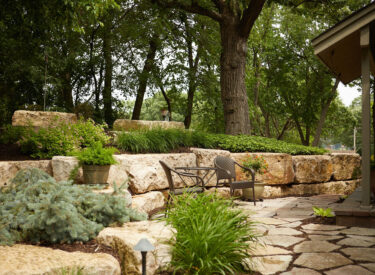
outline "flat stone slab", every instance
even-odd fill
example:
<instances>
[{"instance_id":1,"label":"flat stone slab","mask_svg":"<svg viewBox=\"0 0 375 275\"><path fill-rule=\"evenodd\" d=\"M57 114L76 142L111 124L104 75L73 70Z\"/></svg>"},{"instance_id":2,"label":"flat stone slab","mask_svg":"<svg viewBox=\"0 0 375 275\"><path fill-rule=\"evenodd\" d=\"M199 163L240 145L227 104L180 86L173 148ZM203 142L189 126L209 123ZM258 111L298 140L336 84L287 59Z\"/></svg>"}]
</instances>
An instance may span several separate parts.
<instances>
[{"instance_id":1,"label":"flat stone slab","mask_svg":"<svg viewBox=\"0 0 375 275\"><path fill-rule=\"evenodd\" d=\"M253 219L254 221L265 224L272 225L280 225L289 224L287 223L289 222L285 221L279 219L263 217L257 217Z\"/></svg>"},{"instance_id":2,"label":"flat stone slab","mask_svg":"<svg viewBox=\"0 0 375 275\"><path fill-rule=\"evenodd\" d=\"M369 263L365 264L362 264L360 265L370 270L371 271L375 272L375 263Z\"/></svg>"},{"instance_id":3,"label":"flat stone slab","mask_svg":"<svg viewBox=\"0 0 375 275\"><path fill-rule=\"evenodd\" d=\"M369 242L365 240L354 238L346 238L336 243L339 245L351 246L356 247L368 247L374 245L374 243L370 242Z\"/></svg>"},{"instance_id":4,"label":"flat stone slab","mask_svg":"<svg viewBox=\"0 0 375 275\"><path fill-rule=\"evenodd\" d=\"M279 255L292 254L292 252L291 251L269 245L257 245L255 249L252 253L252 255L257 256L264 256L275 255Z\"/></svg>"},{"instance_id":5,"label":"flat stone slab","mask_svg":"<svg viewBox=\"0 0 375 275\"><path fill-rule=\"evenodd\" d=\"M272 235L268 236L263 237L263 241L267 244L271 245L275 245L284 247L288 247L295 244L300 242L304 240L304 238L297 237L293 236L277 235Z\"/></svg>"},{"instance_id":6,"label":"flat stone slab","mask_svg":"<svg viewBox=\"0 0 375 275\"><path fill-rule=\"evenodd\" d=\"M340 231L345 234L357 235L374 236L375 236L375 229L371 228L370 228L352 227L351 228Z\"/></svg>"},{"instance_id":7,"label":"flat stone slab","mask_svg":"<svg viewBox=\"0 0 375 275\"><path fill-rule=\"evenodd\" d=\"M251 258L254 265L253 270L265 275L269 274L273 274L279 272L285 271L288 267L290 263L292 260L292 256L288 255L276 255L278 256L273 256L255 257Z\"/></svg>"},{"instance_id":8,"label":"flat stone slab","mask_svg":"<svg viewBox=\"0 0 375 275\"><path fill-rule=\"evenodd\" d=\"M294 228L298 227L303 223L299 221L295 221L297 222L287 223L289 224L283 224L279 226L282 227Z\"/></svg>"},{"instance_id":9,"label":"flat stone slab","mask_svg":"<svg viewBox=\"0 0 375 275\"><path fill-rule=\"evenodd\" d=\"M355 265L347 265L349 266L344 266L336 269L325 272L324 274L329 275L374 275L374 273L362 267Z\"/></svg>"},{"instance_id":10,"label":"flat stone slab","mask_svg":"<svg viewBox=\"0 0 375 275\"><path fill-rule=\"evenodd\" d=\"M302 235L302 232L299 231L292 228L276 228L269 230L268 235L286 235L290 236L297 235Z\"/></svg>"},{"instance_id":11,"label":"flat stone slab","mask_svg":"<svg viewBox=\"0 0 375 275\"><path fill-rule=\"evenodd\" d=\"M279 275L319 275L322 274L318 272L311 269L303 268L299 268L295 267L291 270L286 272L284 272Z\"/></svg>"},{"instance_id":12,"label":"flat stone slab","mask_svg":"<svg viewBox=\"0 0 375 275\"><path fill-rule=\"evenodd\" d=\"M299 244L294 247L294 252L296 253L315 252L330 252L340 247L340 246L335 245L326 241L305 241Z\"/></svg>"},{"instance_id":13,"label":"flat stone slab","mask_svg":"<svg viewBox=\"0 0 375 275\"><path fill-rule=\"evenodd\" d=\"M326 235L310 235L307 237L313 241L323 241L336 240L344 237L340 235L336 236Z\"/></svg>"},{"instance_id":14,"label":"flat stone slab","mask_svg":"<svg viewBox=\"0 0 375 275\"><path fill-rule=\"evenodd\" d=\"M294 264L297 265L317 270L321 270L329 268L337 267L345 265L352 264L353 262L347 258L338 253L302 253L294 262Z\"/></svg>"},{"instance_id":15,"label":"flat stone slab","mask_svg":"<svg viewBox=\"0 0 375 275\"><path fill-rule=\"evenodd\" d=\"M330 225L316 224L305 224L307 225L303 225L302 228L308 230L328 231L331 231L344 229L347 227L343 226Z\"/></svg>"},{"instance_id":16,"label":"flat stone slab","mask_svg":"<svg viewBox=\"0 0 375 275\"><path fill-rule=\"evenodd\" d=\"M338 235L342 232L338 231L327 231L311 230L301 230L304 232L308 234L319 235Z\"/></svg>"},{"instance_id":17,"label":"flat stone slab","mask_svg":"<svg viewBox=\"0 0 375 275\"><path fill-rule=\"evenodd\" d=\"M120 275L121 272L119 263L114 257L108 254L102 253L67 252L62 250L36 246L17 244L11 247L9 246L0 246L0 274L24 275L63 274L62 270L67 271L64 274L76 274L81 268L82 274L105 275Z\"/></svg>"},{"instance_id":18,"label":"flat stone slab","mask_svg":"<svg viewBox=\"0 0 375 275\"><path fill-rule=\"evenodd\" d=\"M353 260L360 261L364 261L375 262L375 248L345 248L340 250L347 255Z\"/></svg>"},{"instance_id":19,"label":"flat stone slab","mask_svg":"<svg viewBox=\"0 0 375 275\"><path fill-rule=\"evenodd\" d=\"M375 244L375 237L368 236L356 235L348 235L348 237L357 239L364 240L368 242L370 242L374 244Z\"/></svg>"}]
</instances>

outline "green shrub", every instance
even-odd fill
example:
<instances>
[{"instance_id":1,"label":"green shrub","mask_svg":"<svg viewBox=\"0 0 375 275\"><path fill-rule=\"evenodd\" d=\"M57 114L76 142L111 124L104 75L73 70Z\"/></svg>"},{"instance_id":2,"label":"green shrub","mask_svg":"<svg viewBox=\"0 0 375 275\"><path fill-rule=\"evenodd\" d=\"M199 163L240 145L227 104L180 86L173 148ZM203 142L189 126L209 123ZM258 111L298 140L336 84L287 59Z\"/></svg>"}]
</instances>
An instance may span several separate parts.
<instances>
[{"instance_id":1,"label":"green shrub","mask_svg":"<svg viewBox=\"0 0 375 275\"><path fill-rule=\"evenodd\" d=\"M143 220L146 216L126 207L127 203L122 196L94 193L89 187L82 185L74 185L70 182L57 182L45 173L35 168L23 170L17 173L10 186L0 189L0 244L11 244L17 241L25 241L35 243L43 242L54 243L70 243L76 241L87 241L95 237L103 227L116 223L122 223L134 220Z\"/></svg>"},{"instance_id":2,"label":"green shrub","mask_svg":"<svg viewBox=\"0 0 375 275\"><path fill-rule=\"evenodd\" d=\"M104 145L109 141L109 137L104 133L104 126L100 125L95 125L92 120L82 121L84 120L80 120L75 124L70 124L63 122L56 121L55 126L47 128L41 128L37 130L32 127L29 127L24 131L22 139L20 141L21 151L29 155L34 158L51 158L57 155L71 155L73 151L92 145L97 142L99 142Z\"/></svg>"},{"instance_id":3,"label":"green shrub","mask_svg":"<svg viewBox=\"0 0 375 275\"><path fill-rule=\"evenodd\" d=\"M112 147L106 148L104 148L102 144L99 142L97 142L92 145L83 149L80 152L76 153L76 155L81 164L90 165L109 165L116 164L116 162L113 156L113 155L117 150L118 149Z\"/></svg>"},{"instance_id":4,"label":"green shrub","mask_svg":"<svg viewBox=\"0 0 375 275\"><path fill-rule=\"evenodd\" d=\"M191 131L176 129L154 129L146 131L144 130L140 131L124 132L119 134L116 143L118 147L124 150L136 153L143 153L147 152L156 153L163 153L172 151L179 147L188 147L192 146L201 148L230 150L232 152L268 152L287 153L293 155L300 155L323 154L326 150L319 148L293 144L269 138L243 135L235 136L220 134L212 134L196 131Z\"/></svg>"},{"instance_id":5,"label":"green shrub","mask_svg":"<svg viewBox=\"0 0 375 275\"><path fill-rule=\"evenodd\" d=\"M11 125L6 125L0 131L0 144L10 144L15 143L19 140L20 140L24 132L25 131L23 127L15 127Z\"/></svg>"},{"instance_id":6,"label":"green shrub","mask_svg":"<svg viewBox=\"0 0 375 275\"><path fill-rule=\"evenodd\" d=\"M195 197L191 195L186 194L174 198L174 206L169 210L166 222L176 229L175 236L170 244L172 249L172 257L171 264L176 272L180 272L184 274L235 274L251 267L247 261L251 258L251 247L248 242L258 240L254 233L254 226L240 210L232 209L230 201L218 198L214 195L199 194Z\"/></svg>"},{"instance_id":7,"label":"green shrub","mask_svg":"<svg viewBox=\"0 0 375 275\"><path fill-rule=\"evenodd\" d=\"M331 208L326 208L326 209L313 206L313 210L315 215L317 216L324 217L334 217L335 215L333 213Z\"/></svg>"}]
</instances>

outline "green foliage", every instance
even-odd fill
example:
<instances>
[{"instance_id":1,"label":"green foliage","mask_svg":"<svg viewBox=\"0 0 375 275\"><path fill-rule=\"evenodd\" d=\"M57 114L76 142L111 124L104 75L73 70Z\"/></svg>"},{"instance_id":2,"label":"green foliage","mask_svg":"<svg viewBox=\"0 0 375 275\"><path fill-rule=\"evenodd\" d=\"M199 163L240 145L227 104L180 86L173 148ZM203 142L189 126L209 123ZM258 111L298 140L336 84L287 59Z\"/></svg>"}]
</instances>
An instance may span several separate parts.
<instances>
[{"instance_id":1,"label":"green foliage","mask_svg":"<svg viewBox=\"0 0 375 275\"><path fill-rule=\"evenodd\" d=\"M76 241L87 241L95 237L102 228L114 223L122 223L134 220L143 220L146 216L126 207L127 203L123 197L112 194L99 194L92 192L91 188L81 185L74 185L70 182L57 182L51 177L37 169L26 169L17 173L10 186L0 189L0 244L11 244L17 241L26 241L34 243L44 242L53 243L70 243Z\"/></svg>"},{"instance_id":2,"label":"green foliage","mask_svg":"<svg viewBox=\"0 0 375 275\"><path fill-rule=\"evenodd\" d=\"M92 145L96 143L106 144L109 140L109 137L105 133L103 125L97 125L91 120L84 121L80 119L77 123L71 124L56 121L55 127L41 128L37 130L32 127L28 127L24 132L21 140L20 141L21 151L35 158L51 158L57 155L71 155L73 151L77 150L80 148Z\"/></svg>"},{"instance_id":3,"label":"green foliage","mask_svg":"<svg viewBox=\"0 0 375 275\"><path fill-rule=\"evenodd\" d=\"M242 163L243 166L251 169L256 173L263 174L267 172L268 166L267 162L264 160L263 156L259 156L255 155L256 156L248 156ZM244 169L242 170L246 173L248 171Z\"/></svg>"},{"instance_id":4,"label":"green foliage","mask_svg":"<svg viewBox=\"0 0 375 275\"><path fill-rule=\"evenodd\" d=\"M302 154L300 155L322 154L326 152L324 149L293 144L273 139L261 137L243 135L235 136L220 134L212 134L196 131L190 131L174 129L155 129L146 131L123 132L119 134L116 142L118 147L124 150L137 153L150 152L156 153L159 152L169 152L179 147L187 147L191 146L203 148L214 148L228 150L232 152L273 152L286 153L294 155Z\"/></svg>"},{"instance_id":5,"label":"green foliage","mask_svg":"<svg viewBox=\"0 0 375 275\"><path fill-rule=\"evenodd\" d=\"M195 197L192 195L185 194L178 197L174 197L174 206L169 210L166 222L176 229L175 236L170 244L172 247L172 257L171 264L176 272L180 272L184 274L235 274L244 270L245 267L249 268L249 264L243 260L250 259L252 248L248 242L257 240L254 230L253 224L241 211L231 208L231 201L225 200L212 195L200 194Z\"/></svg>"},{"instance_id":6,"label":"green foliage","mask_svg":"<svg viewBox=\"0 0 375 275\"><path fill-rule=\"evenodd\" d=\"M324 217L334 217L334 213L333 215L332 210L331 208L326 208L326 209L313 206L313 210L315 215L317 216Z\"/></svg>"},{"instance_id":7,"label":"green foliage","mask_svg":"<svg viewBox=\"0 0 375 275\"><path fill-rule=\"evenodd\" d=\"M117 149L112 147L106 148L104 148L100 142L96 142L92 146L84 148L83 150L75 154L80 162L80 164L91 165L109 165L116 164L116 162L113 156L114 153L117 152Z\"/></svg>"},{"instance_id":8,"label":"green foliage","mask_svg":"<svg viewBox=\"0 0 375 275\"><path fill-rule=\"evenodd\" d=\"M9 124L3 127L3 129L0 129L0 144L8 144L15 143L19 140L20 140L25 130L21 127L15 127Z\"/></svg>"}]
</instances>

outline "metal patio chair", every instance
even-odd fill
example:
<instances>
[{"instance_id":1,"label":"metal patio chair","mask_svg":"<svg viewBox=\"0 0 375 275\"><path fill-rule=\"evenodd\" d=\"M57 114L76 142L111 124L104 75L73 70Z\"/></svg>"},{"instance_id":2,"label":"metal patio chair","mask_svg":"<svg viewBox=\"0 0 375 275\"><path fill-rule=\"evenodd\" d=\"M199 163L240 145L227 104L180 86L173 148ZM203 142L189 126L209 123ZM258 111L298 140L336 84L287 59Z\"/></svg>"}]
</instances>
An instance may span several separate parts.
<instances>
[{"instance_id":1,"label":"metal patio chair","mask_svg":"<svg viewBox=\"0 0 375 275\"><path fill-rule=\"evenodd\" d=\"M253 190L253 199L254 205L256 205L255 196L255 174L253 170L243 166L238 163L230 158L222 156L217 156L214 160L214 165L216 169L217 182L216 186L225 185L230 187L230 193L233 197L235 189L239 189L252 188ZM237 181L235 169L236 165L245 170L251 173L252 180L242 181ZM222 182L223 179L226 182Z\"/></svg>"},{"instance_id":2,"label":"metal patio chair","mask_svg":"<svg viewBox=\"0 0 375 275\"><path fill-rule=\"evenodd\" d=\"M202 178L199 176L191 173L178 171L177 170L172 168L163 161L160 160L159 162L163 169L166 175L169 186L169 189L167 201L167 211L169 206L171 198L171 195L179 195L185 193L201 193L205 190L204 186L204 182ZM175 184L173 179L172 172L176 174L181 180L184 185L184 188L176 188ZM192 185L187 184L189 179L192 183Z\"/></svg>"}]
</instances>

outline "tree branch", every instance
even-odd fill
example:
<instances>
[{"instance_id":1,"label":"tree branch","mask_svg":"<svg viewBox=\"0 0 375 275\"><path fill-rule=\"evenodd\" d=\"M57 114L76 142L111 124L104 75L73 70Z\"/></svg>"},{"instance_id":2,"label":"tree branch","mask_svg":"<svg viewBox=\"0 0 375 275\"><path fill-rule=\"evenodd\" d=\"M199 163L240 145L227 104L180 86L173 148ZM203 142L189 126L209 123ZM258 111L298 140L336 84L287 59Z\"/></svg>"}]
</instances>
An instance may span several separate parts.
<instances>
[{"instance_id":1,"label":"tree branch","mask_svg":"<svg viewBox=\"0 0 375 275\"><path fill-rule=\"evenodd\" d=\"M265 4L266 0L251 0L247 8L243 11L243 16L240 23L240 34L244 37L248 37L252 28L262 9L264 4Z\"/></svg>"},{"instance_id":2,"label":"tree branch","mask_svg":"<svg viewBox=\"0 0 375 275\"><path fill-rule=\"evenodd\" d=\"M214 20L220 22L222 19L222 15L219 13L212 10L210 10L201 6L195 1L193 0L190 5L185 4L181 3L177 0L171 1L172 2L167 2L163 0L153 0L153 2L158 4L160 7L167 8L174 8L181 9L188 12L205 16L209 17Z\"/></svg>"}]
</instances>

